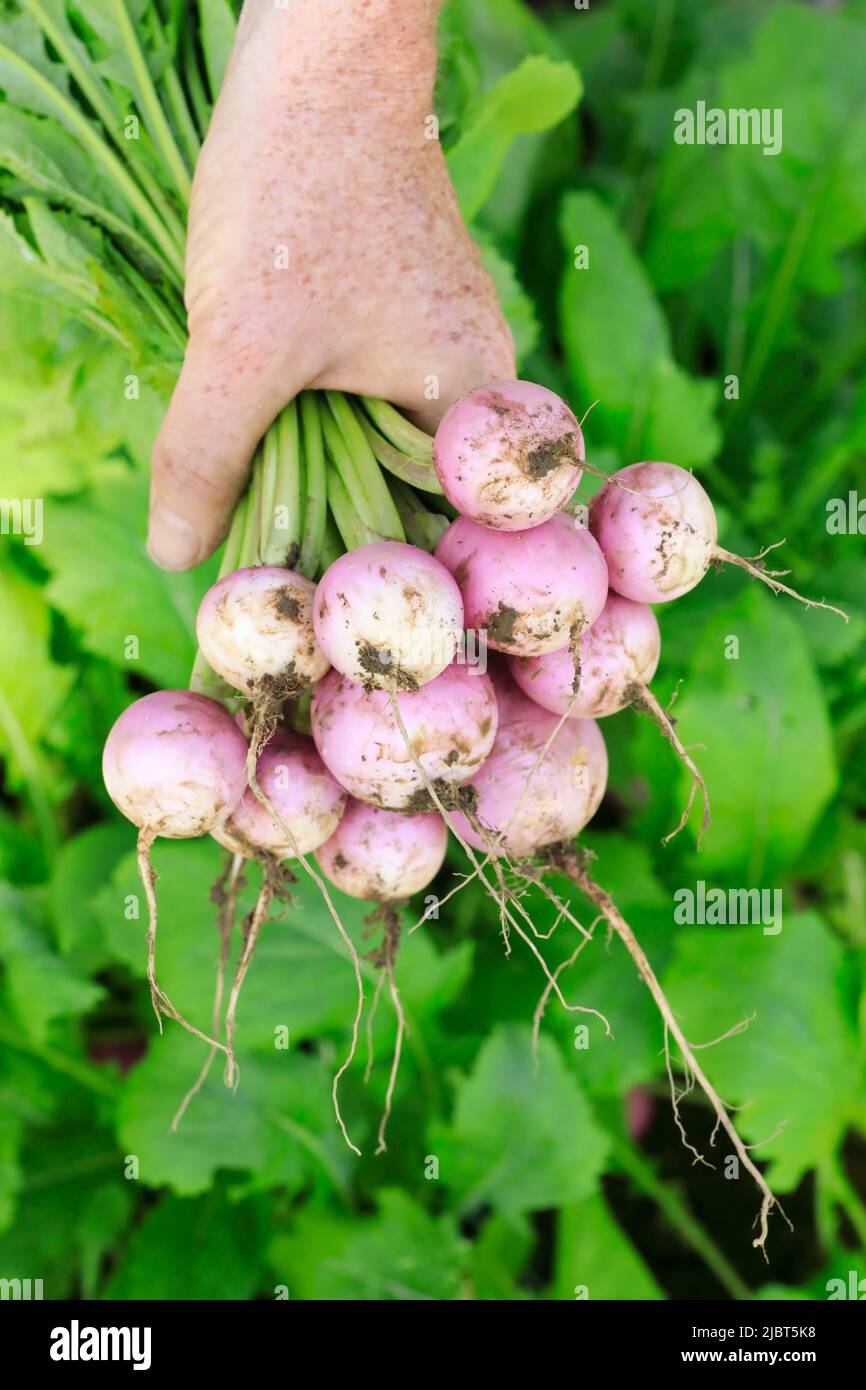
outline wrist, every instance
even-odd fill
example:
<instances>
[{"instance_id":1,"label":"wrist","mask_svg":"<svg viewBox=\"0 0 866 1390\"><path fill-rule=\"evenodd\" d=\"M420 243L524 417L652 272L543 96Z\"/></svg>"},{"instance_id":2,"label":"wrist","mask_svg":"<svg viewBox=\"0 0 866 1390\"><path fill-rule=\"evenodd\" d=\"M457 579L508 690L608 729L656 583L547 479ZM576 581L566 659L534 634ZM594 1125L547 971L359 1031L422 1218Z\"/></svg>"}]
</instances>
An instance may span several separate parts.
<instances>
[{"instance_id":1,"label":"wrist","mask_svg":"<svg viewBox=\"0 0 866 1390\"><path fill-rule=\"evenodd\" d=\"M237 60L255 63L257 70L280 71L303 100L311 89L331 93L334 103L351 100L353 93L362 101L379 94L386 103L402 98L408 107L422 97L429 103L435 78L436 58L436 25L442 0L245 0L240 20L236 50Z\"/></svg>"}]
</instances>

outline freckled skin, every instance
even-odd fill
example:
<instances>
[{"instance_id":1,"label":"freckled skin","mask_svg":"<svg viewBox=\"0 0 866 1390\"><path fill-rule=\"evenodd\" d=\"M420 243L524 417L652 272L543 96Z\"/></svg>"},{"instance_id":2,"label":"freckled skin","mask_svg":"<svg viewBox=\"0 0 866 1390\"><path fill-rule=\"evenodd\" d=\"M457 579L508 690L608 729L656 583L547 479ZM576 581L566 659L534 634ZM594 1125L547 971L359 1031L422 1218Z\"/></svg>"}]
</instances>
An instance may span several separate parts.
<instances>
[{"instance_id":1,"label":"freckled skin","mask_svg":"<svg viewBox=\"0 0 866 1390\"><path fill-rule=\"evenodd\" d=\"M194 178L186 268L190 342L182 374L154 452L153 500L172 508L194 527L188 562L178 552L163 561L179 569L198 562L221 540L257 441L284 403L306 385L379 395L406 409L432 430L451 401L483 381L514 376L513 345L492 285L460 215L438 139L428 138L435 64L435 22L439 5L427 0L290 0L284 9L267 0L246 5L237 43ZM438 400L424 396L430 376L438 378ZM161 559L159 537L151 534L156 559Z\"/></svg>"}]
</instances>

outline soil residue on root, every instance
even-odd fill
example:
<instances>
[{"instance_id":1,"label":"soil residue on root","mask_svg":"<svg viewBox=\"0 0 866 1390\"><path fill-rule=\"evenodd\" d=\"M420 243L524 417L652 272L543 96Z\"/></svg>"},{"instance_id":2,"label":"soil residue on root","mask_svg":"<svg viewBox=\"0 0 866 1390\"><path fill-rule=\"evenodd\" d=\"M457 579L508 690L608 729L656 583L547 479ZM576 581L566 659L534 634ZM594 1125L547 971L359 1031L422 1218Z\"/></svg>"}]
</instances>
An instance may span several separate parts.
<instances>
[{"instance_id":1,"label":"soil residue on root","mask_svg":"<svg viewBox=\"0 0 866 1390\"><path fill-rule=\"evenodd\" d=\"M497 610L487 618L486 626L489 638L495 643L504 645L513 643L515 639L515 626L520 616L516 609L500 602Z\"/></svg>"},{"instance_id":2,"label":"soil residue on root","mask_svg":"<svg viewBox=\"0 0 866 1390\"><path fill-rule=\"evenodd\" d=\"M378 687L372 677L383 676L389 677L395 682L397 689L405 691L418 691L418 683L415 677L393 662L390 650L386 648L377 648L368 643L358 643L358 663L371 679L364 687L369 690Z\"/></svg>"},{"instance_id":3,"label":"soil residue on root","mask_svg":"<svg viewBox=\"0 0 866 1390\"><path fill-rule=\"evenodd\" d=\"M567 432L555 440L546 441L527 453L525 471L530 478L541 479L565 462L580 467L581 464L575 433Z\"/></svg>"},{"instance_id":4,"label":"soil residue on root","mask_svg":"<svg viewBox=\"0 0 866 1390\"><path fill-rule=\"evenodd\" d=\"M301 605L297 598L292 592L291 587L283 586L273 592L273 607L280 616L296 622L301 616Z\"/></svg>"},{"instance_id":5,"label":"soil residue on root","mask_svg":"<svg viewBox=\"0 0 866 1390\"><path fill-rule=\"evenodd\" d=\"M472 785L456 786L442 779L434 779L431 784L439 800L447 811L461 811L465 813L474 809L476 802L476 794ZM438 810L426 787L419 787L411 795L405 804L399 808L402 814L415 815Z\"/></svg>"}]
</instances>

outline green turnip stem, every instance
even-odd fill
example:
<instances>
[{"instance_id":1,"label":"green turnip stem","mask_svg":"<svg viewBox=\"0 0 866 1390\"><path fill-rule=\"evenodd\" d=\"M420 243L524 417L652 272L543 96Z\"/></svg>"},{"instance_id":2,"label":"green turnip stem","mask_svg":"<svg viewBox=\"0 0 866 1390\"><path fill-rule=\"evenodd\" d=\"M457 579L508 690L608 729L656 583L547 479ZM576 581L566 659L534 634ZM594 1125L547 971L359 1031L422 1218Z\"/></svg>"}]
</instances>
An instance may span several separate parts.
<instances>
[{"instance_id":1,"label":"green turnip stem","mask_svg":"<svg viewBox=\"0 0 866 1390\"><path fill-rule=\"evenodd\" d=\"M432 553L448 525L448 518L428 511L410 488L394 476L388 484L408 540L411 544Z\"/></svg>"},{"instance_id":2,"label":"green turnip stem","mask_svg":"<svg viewBox=\"0 0 866 1390\"><path fill-rule=\"evenodd\" d=\"M299 546L302 532L303 499L302 488L303 461L301 453L297 402L293 400L285 407L265 436L259 493L260 561L267 565L286 565L295 568L290 558ZM287 522L282 525L284 514Z\"/></svg>"},{"instance_id":3,"label":"green turnip stem","mask_svg":"<svg viewBox=\"0 0 866 1390\"><path fill-rule=\"evenodd\" d=\"M211 116L211 105L205 88L191 27L186 25L182 38L182 51L183 73L199 132L202 138L206 136Z\"/></svg>"},{"instance_id":4,"label":"green turnip stem","mask_svg":"<svg viewBox=\"0 0 866 1390\"><path fill-rule=\"evenodd\" d=\"M361 520L368 529L387 539L405 540L398 514L378 464L351 411L343 393L325 392L327 407L322 409L321 418L327 450Z\"/></svg>"},{"instance_id":5,"label":"green turnip stem","mask_svg":"<svg viewBox=\"0 0 866 1390\"><path fill-rule=\"evenodd\" d=\"M342 552L341 538L332 513L328 511L325 518L324 531L319 560L318 573L322 573L339 557Z\"/></svg>"},{"instance_id":6,"label":"green turnip stem","mask_svg":"<svg viewBox=\"0 0 866 1390\"><path fill-rule=\"evenodd\" d=\"M329 477L328 488L328 496L330 511L346 550L351 550L374 541L385 539L382 535L366 525L359 515L339 473L334 470Z\"/></svg>"},{"instance_id":7,"label":"green turnip stem","mask_svg":"<svg viewBox=\"0 0 866 1390\"><path fill-rule=\"evenodd\" d=\"M314 577L318 569L324 544L327 515L327 480L319 405L314 393L306 391L301 394L299 402L303 459L305 467L306 493L301 549L297 568L300 573L310 578Z\"/></svg>"},{"instance_id":8,"label":"green turnip stem","mask_svg":"<svg viewBox=\"0 0 866 1390\"><path fill-rule=\"evenodd\" d=\"M432 465L432 459L421 461L411 458L393 445L378 431L357 402L351 402L353 413L379 464L396 477L420 490L442 495L442 489Z\"/></svg>"},{"instance_id":9,"label":"green turnip stem","mask_svg":"<svg viewBox=\"0 0 866 1390\"><path fill-rule=\"evenodd\" d=\"M360 399L367 414L386 439L405 455L420 462L432 459L432 437L412 424L398 411L386 401L363 395Z\"/></svg>"},{"instance_id":10,"label":"green turnip stem","mask_svg":"<svg viewBox=\"0 0 866 1390\"><path fill-rule=\"evenodd\" d=\"M262 441L260 461L258 457L253 465L261 468L261 487L262 503L260 523L259 547L265 564L273 563L267 557L268 545L273 517L277 483L278 445L278 428L276 420L268 429Z\"/></svg>"},{"instance_id":11,"label":"green turnip stem","mask_svg":"<svg viewBox=\"0 0 866 1390\"><path fill-rule=\"evenodd\" d=\"M254 458L249 487L247 491L245 522L239 562L239 568L253 567L261 563L259 546L261 507L262 474L261 463L261 449L259 447Z\"/></svg>"}]
</instances>

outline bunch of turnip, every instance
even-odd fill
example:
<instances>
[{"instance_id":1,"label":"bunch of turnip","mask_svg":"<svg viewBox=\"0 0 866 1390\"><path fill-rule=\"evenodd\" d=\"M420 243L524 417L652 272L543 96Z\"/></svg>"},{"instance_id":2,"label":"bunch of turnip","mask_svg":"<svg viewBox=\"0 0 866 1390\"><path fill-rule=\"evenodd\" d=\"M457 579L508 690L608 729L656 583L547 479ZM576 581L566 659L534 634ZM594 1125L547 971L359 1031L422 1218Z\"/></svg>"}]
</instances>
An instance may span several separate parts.
<instances>
[{"instance_id":1,"label":"bunch of turnip","mask_svg":"<svg viewBox=\"0 0 866 1390\"><path fill-rule=\"evenodd\" d=\"M581 426L565 402L541 386L516 380L476 389L447 410L432 444L381 402L347 407L360 435L393 476L389 486L401 529L353 527L350 499L331 466L347 478L352 434L339 410L316 435L326 466L316 472L341 518L345 552L332 557L321 543L299 573L303 547L280 554L262 497L276 498L259 461L229 539L221 576L200 602L194 691L148 695L124 713L105 744L105 783L118 806L139 828L139 860L150 907L148 970L154 1007L190 1027L158 985L155 967L156 898L149 854L154 838L210 834L228 851L222 904L235 893L245 861L261 865L262 889L246 923L225 1013L225 1042L218 1039L227 954L224 935L208 1060L193 1095L219 1047L227 1053L226 1081L236 1085L235 1037L238 995L274 895L289 896L295 869L313 876L354 963L359 995L351 1048L333 1083L338 1118L337 1082L353 1057L364 1000L359 960L327 885L374 905L369 927L382 926L382 943L369 954L387 980L398 1021L397 1042L377 1152L382 1150L403 1033L403 1015L393 969L400 936L400 905L430 885L443 866L449 830L499 911L506 942L513 929L540 960L551 989L566 1003L538 948L521 886L539 884L586 939L590 935L543 878L550 867L571 876L625 942L680 1048L686 1072L698 1078L764 1196L762 1221L775 1203L675 1021L646 958L607 894L591 879L576 841L606 793L607 755L599 722L629 707L649 713L692 774L692 793L677 830L685 825L697 787L704 794L703 833L710 817L704 779L649 685L660 661L660 632L653 608L692 590L714 563L731 560L785 593L777 575L719 549L713 505L697 480L673 463L635 463L608 478L589 506L587 527L571 509L586 466ZM435 513L421 505L418 490L440 496Z\"/></svg>"}]
</instances>

